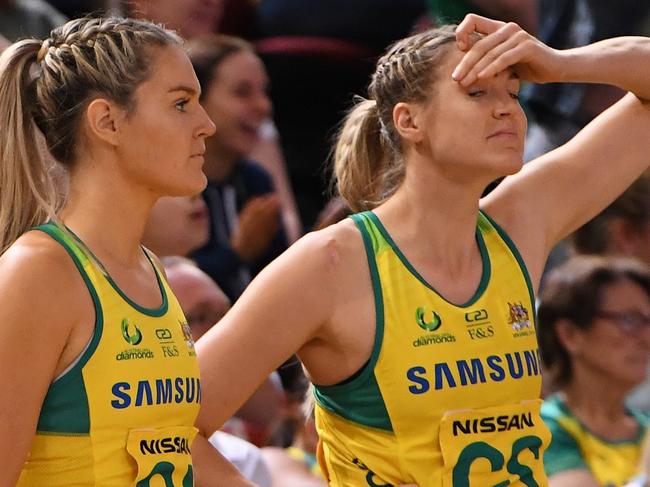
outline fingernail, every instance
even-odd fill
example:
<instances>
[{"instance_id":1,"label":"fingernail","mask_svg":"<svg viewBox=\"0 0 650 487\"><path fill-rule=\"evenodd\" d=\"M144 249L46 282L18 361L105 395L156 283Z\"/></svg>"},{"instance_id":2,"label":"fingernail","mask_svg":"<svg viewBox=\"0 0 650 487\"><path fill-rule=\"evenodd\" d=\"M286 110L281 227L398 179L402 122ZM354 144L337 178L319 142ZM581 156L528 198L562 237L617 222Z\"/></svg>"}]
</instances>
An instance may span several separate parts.
<instances>
[{"instance_id":1,"label":"fingernail","mask_svg":"<svg viewBox=\"0 0 650 487\"><path fill-rule=\"evenodd\" d=\"M458 46L460 50L465 50L466 46L466 45L465 41L461 40L458 41Z\"/></svg>"},{"instance_id":2,"label":"fingernail","mask_svg":"<svg viewBox=\"0 0 650 487\"><path fill-rule=\"evenodd\" d=\"M458 81L459 69L457 68L452 72L452 74L451 76L453 80Z\"/></svg>"}]
</instances>

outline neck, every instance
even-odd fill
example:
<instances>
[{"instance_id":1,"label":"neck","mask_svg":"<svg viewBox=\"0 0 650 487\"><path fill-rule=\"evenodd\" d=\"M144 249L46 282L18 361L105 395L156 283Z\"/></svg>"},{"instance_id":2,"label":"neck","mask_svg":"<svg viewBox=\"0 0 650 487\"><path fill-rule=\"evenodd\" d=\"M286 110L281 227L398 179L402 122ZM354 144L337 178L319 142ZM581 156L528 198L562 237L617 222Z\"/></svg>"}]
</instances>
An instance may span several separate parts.
<instances>
[{"instance_id":1,"label":"neck","mask_svg":"<svg viewBox=\"0 0 650 487\"><path fill-rule=\"evenodd\" d=\"M242 156L220 144L213 137L207 140L206 144L205 163L203 169L209 182L222 182L229 177L236 162Z\"/></svg>"},{"instance_id":2,"label":"neck","mask_svg":"<svg viewBox=\"0 0 650 487\"><path fill-rule=\"evenodd\" d=\"M408 162L405 180L396 193L384 204L377 209L377 213L387 226L398 227L406 239L414 238L427 241L428 260L443 267L451 275L462 274L476 249L475 235L479 200L485 185L472 182L455 180L442 174L436 169L436 165L426 160L414 160Z\"/></svg>"},{"instance_id":3,"label":"neck","mask_svg":"<svg viewBox=\"0 0 650 487\"><path fill-rule=\"evenodd\" d=\"M620 426L631 420L625 409L625 398L632 388L630 384L623 384L615 380L606 380L605 388L602 372L590 369L574 361L571 381L562 390L569 408L578 418L592 430L603 435L608 436L617 431L624 437L629 436L629 430L625 433Z\"/></svg>"},{"instance_id":4,"label":"neck","mask_svg":"<svg viewBox=\"0 0 650 487\"><path fill-rule=\"evenodd\" d=\"M61 213L61 219L67 225L83 240L101 261L117 262L127 267L136 266L142 257L140 245L148 215L159 195L131 183L114 170L114 166L107 164L95 164L90 161L84 161L71 172L67 202Z\"/></svg>"}]
</instances>

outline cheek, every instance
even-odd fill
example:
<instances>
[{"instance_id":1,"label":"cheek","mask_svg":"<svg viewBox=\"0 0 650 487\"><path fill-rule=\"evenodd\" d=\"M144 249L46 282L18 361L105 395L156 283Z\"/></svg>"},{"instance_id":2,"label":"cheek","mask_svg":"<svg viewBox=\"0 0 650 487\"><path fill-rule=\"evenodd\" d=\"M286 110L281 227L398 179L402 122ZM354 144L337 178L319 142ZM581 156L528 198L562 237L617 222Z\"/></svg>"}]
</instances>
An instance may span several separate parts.
<instances>
[{"instance_id":1,"label":"cheek","mask_svg":"<svg viewBox=\"0 0 650 487\"><path fill-rule=\"evenodd\" d=\"M526 114L520 104L519 108L517 113L518 123L521 130L522 137L522 141L524 139L527 132L528 124L528 120Z\"/></svg>"}]
</instances>

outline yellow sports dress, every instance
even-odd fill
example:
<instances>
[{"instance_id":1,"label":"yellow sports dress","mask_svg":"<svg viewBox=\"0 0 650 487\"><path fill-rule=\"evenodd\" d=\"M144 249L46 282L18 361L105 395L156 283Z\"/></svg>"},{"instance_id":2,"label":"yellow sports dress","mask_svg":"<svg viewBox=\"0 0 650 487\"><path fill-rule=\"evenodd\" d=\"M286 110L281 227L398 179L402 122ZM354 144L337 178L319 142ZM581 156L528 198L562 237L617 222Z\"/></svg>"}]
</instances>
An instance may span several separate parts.
<instances>
[{"instance_id":1,"label":"yellow sports dress","mask_svg":"<svg viewBox=\"0 0 650 487\"><path fill-rule=\"evenodd\" d=\"M482 254L483 272L479 288L467 303L456 305L447 301L418 274L398 248L374 213L366 212L351 216L363 236L374 290L376 317L374 349L368 362L352 377L334 386L315 386L317 428L320 436L319 459L331 487L382 487L414 482L420 487L464 487L547 486L542 460L544 452L550 441L550 434L540 417L541 369L534 321L532 288L524 265L516 249L505 233L483 213L479 213L475 238Z\"/></svg>"},{"instance_id":2,"label":"yellow sports dress","mask_svg":"<svg viewBox=\"0 0 650 487\"><path fill-rule=\"evenodd\" d=\"M552 441L545 455L545 468L548 476L570 470L588 470L602 487L623 487L641 472L641 455L646 440L647 419L643 414L635 410L628 410L629 415L637 421L639 428L636 436L627 440L611 441L597 435L584 426L573 414L559 395L553 395L544 402L541 411L542 417L552 433Z\"/></svg>"},{"instance_id":3,"label":"yellow sports dress","mask_svg":"<svg viewBox=\"0 0 650 487\"><path fill-rule=\"evenodd\" d=\"M190 449L196 431L193 425L200 406L201 396L198 365L189 328L179 305L156 265L151 261L157 276L163 303L158 309L144 308L131 301L118 287L84 245L67 229L49 223L36 228L58 241L70 255L83 278L94 303L96 316L94 332L88 345L75 362L51 384L43 403L32 447L17 486L79 487L84 486L190 487L194 484Z\"/></svg>"}]
</instances>

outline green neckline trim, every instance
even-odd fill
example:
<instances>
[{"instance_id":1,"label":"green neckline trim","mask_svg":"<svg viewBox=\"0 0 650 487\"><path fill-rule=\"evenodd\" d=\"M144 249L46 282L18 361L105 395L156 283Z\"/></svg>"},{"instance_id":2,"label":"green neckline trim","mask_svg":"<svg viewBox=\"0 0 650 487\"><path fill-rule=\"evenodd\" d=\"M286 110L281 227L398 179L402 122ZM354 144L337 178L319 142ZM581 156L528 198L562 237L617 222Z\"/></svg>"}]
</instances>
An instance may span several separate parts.
<instances>
[{"instance_id":1,"label":"green neckline trim","mask_svg":"<svg viewBox=\"0 0 650 487\"><path fill-rule=\"evenodd\" d=\"M511 251L519 265L521 269L528 288L531 303L533 310L536 310L536 301L532 283L527 267L517 247L507 234L487 213L480 211L480 212L497 232L498 234L506 244Z\"/></svg>"},{"instance_id":2,"label":"green neckline trim","mask_svg":"<svg viewBox=\"0 0 650 487\"><path fill-rule=\"evenodd\" d=\"M575 421L584 431L603 442L607 444L613 445L638 444L644 437L646 430L646 426L642 414L626 406L625 409L638 423L638 432L634 438L617 440L610 440L591 430L577 417L573 413L568 407L561 396L559 394L555 394L546 401L548 401L555 404L561 412Z\"/></svg>"},{"instance_id":3,"label":"green neckline trim","mask_svg":"<svg viewBox=\"0 0 650 487\"><path fill-rule=\"evenodd\" d=\"M473 295L467 302L460 304L454 303L448 300L420 275L420 274L412 265L394 241L376 214L372 211L368 211L363 214L367 214L379 231L382 236L391 247L402 263L413 276L429 289L450 305L460 308L466 308L471 306L478 301L483 294L489 282L491 271L491 261L482 235L477 224L475 235L482 261L482 272L481 279L477 288Z\"/></svg>"},{"instance_id":4,"label":"green neckline trim","mask_svg":"<svg viewBox=\"0 0 650 487\"><path fill-rule=\"evenodd\" d=\"M326 386L314 386L321 392L344 392L355 388L359 382L365 382L373 372L381 350L381 346L383 342L384 326L384 313L383 298L380 279L375 258L374 248L369 233L365 227L364 220L362 214L355 214L350 216L360 231L363 240L370 272L373 289L376 318L375 329L375 336L372 353L369 359L360 371L354 374L354 380L345 379L337 384Z\"/></svg>"},{"instance_id":5,"label":"green neckline trim","mask_svg":"<svg viewBox=\"0 0 650 487\"><path fill-rule=\"evenodd\" d=\"M158 317L162 316L167 312L169 303L167 294L160 275L156 266L147 252L141 247L155 274L158 286L162 299L161 305L155 308L151 308L140 305L127 296L112 278L105 268L103 264L75 233L70 228L66 226L67 231L73 236L77 244L91 256L93 261L97 263L106 279L111 286L126 303L142 314L153 317Z\"/></svg>"},{"instance_id":6,"label":"green neckline trim","mask_svg":"<svg viewBox=\"0 0 650 487\"><path fill-rule=\"evenodd\" d=\"M73 366L61 376L52 382L52 386L56 385L58 387L65 384L74 378L77 373L81 374L81 369L83 368L95 351L99 344L103 331L103 311L99 297L95 288L91 280L71 245L66 240L60 228L51 222L34 228L46 233L56 241L62 245L71 258L83 279L90 294L93 301L95 312L95 322L93 334L91 340L79 359Z\"/></svg>"}]
</instances>

